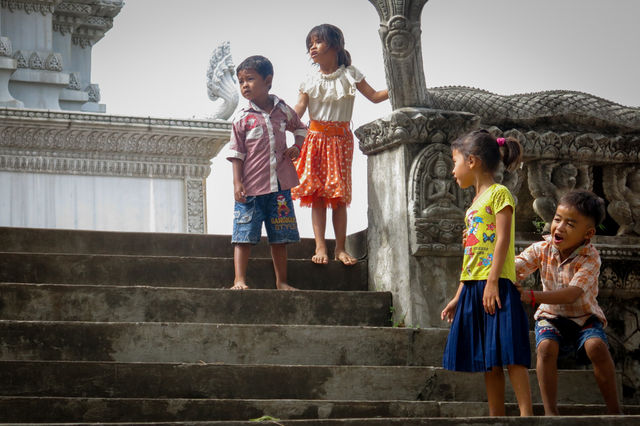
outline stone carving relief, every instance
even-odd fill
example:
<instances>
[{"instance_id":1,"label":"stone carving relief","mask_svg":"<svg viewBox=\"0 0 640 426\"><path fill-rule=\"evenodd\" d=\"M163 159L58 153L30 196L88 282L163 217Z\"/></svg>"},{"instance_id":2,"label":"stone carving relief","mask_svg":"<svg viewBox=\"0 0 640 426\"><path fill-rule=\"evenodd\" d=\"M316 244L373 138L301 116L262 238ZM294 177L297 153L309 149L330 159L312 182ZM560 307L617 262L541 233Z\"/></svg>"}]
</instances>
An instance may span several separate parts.
<instances>
[{"instance_id":1,"label":"stone carving relief","mask_svg":"<svg viewBox=\"0 0 640 426\"><path fill-rule=\"evenodd\" d=\"M227 120L232 115L236 108L239 100L237 82L235 76L235 67L232 60L229 41L225 41L214 50L210 59L209 66L206 74L207 80L207 90L209 99L216 102L215 109L210 118L215 119Z\"/></svg>"},{"instance_id":2,"label":"stone carving relief","mask_svg":"<svg viewBox=\"0 0 640 426\"><path fill-rule=\"evenodd\" d=\"M0 56L9 57L11 57L13 52L12 49L12 45L10 39L7 37L0 37Z\"/></svg>"},{"instance_id":3,"label":"stone carving relief","mask_svg":"<svg viewBox=\"0 0 640 426\"><path fill-rule=\"evenodd\" d=\"M186 181L187 204L186 208L187 214L187 232L192 233L205 233L205 212L204 189L204 184L202 180L194 180L190 179Z\"/></svg>"},{"instance_id":4,"label":"stone carving relief","mask_svg":"<svg viewBox=\"0 0 640 426\"><path fill-rule=\"evenodd\" d=\"M44 64L39 52L32 52L30 56L29 55L28 66L29 68L39 70L43 70L44 68Z\"/></svg>"},{"instance_id":5,"label":"stone carving relief","mask_svg":"<svg viewBox=\"0 0 640 426\"><path fill-rule=\"evenodd\" d=\"M383 46L386 78L389 90L391 104L394 109L411 106L416 107L425 107L430 106L424 76L421 46L420 13L427 0L370 0L378 12L380 19L380 27L379 32Z\"/></svg>"},{"instance_id":6,"label":"stone carving relief","mask_svg":"<svg viewBox=\"0 0 640 426\"><path fill-rule=\"evenodd\" d=\"M79 73L71 72L73 73L69 73L69 82L68 89L73 90L81 90L81 88L79 80Z\"/></svg>"},{"instance_id":7,"label":"stone carving relief","mask_svg":"<svg viewBox=\"0 0 640 426\"><path fill-rule=\"evenodd\" d=\"M100 92L99 85L97 84L90 84L85 88L85 92L87 92L89 96L89 101L92 102L96 102L96 103L100 102Z\"/></svg>"},{"instance_id":8,"label":"stone carving relief","mask_svg":"<svg viewBox=\"0 0 640 426\"><path fill-rule=\"evenodd\" d=\"M44 65L45 70L61 72L63 68L62 59L61 54L57 53L52 53L47 56Z\"/></svg>"},{"instance_id":9,"label":"stone carving relief","mask_svg":"<svg viewBox=\"0 0 640 426\"><path fill-rule=\"evenodd\" d=\"M619 165L613 166L605 167L603 171L603 186L604 192L609 202L607 210L609 214L616 222L619 226L617 235L621 236L628 235L633 235L640 236L640 170L637 165L624 166Z\"/></svg>"},{"instance_id":10,"label":"stone carving relief","mask_svg":"<svg viewBox=\"0 0 640 426\"><path fill-rule=\"evenodd\" d=\"M533 208L537 215L545 222L545 226L544 231L549 230L551 221L554 217L558 201L565 193L574 189L581 189L592 190L592 184L591 167L585 164L581 164L577 166L569 162L560 162L549 160L541 160L527 163L529 190L534 199L533 204Z\"/></svg>"},{"instance_id":11,"label":"stone carving relief","mask_svg":"<svg viewBox=\"0 0 640 426\"><path fill-rule=\"evenodd\" d=\"M439 144L432 144L423 149L415 159L410 172L409 206L410 220L412 224L412 255L423 255L436 252L440 255L459 255L462 249L461 240L464 224L464 211L468 198L455 182L451 174L453 167L449 145Z\"/></svg>"}]
</instances>

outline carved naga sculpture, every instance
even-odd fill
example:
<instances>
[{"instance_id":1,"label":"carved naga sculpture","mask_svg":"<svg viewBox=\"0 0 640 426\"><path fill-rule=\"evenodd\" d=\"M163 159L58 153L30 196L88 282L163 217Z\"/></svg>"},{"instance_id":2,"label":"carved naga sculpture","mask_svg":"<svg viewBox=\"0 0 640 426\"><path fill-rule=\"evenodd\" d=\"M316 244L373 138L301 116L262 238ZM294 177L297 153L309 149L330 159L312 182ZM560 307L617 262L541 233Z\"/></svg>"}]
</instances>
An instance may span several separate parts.
<instances>
[{"instance_id":1,"label":"carved naga sculpture","mask_svg":"<svg viewBox=\"0 0 640 426\"><path fill-rule=\"evenodd\" d=\"M217 103L213 113L209 118L225 120L231 116L237 107L239 98L238 96L237 83L235 76L235 67L232 60L230 50L230 43L226 40L214 50L210 59L209 66L206 74L207 78L208 97L213 101Z\"/></svg>"}]
</instances>

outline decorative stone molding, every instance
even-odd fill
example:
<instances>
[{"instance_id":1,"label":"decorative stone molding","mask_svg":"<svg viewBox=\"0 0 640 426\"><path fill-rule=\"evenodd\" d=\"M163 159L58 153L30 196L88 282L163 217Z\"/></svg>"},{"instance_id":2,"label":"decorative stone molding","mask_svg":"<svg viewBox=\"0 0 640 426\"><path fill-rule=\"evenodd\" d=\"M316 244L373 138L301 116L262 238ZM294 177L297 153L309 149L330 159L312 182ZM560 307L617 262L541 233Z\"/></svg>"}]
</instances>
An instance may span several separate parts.
<instances>
[{"instance_id":1,"label":"decorative stone molding","mask_svg":"<svg viewBox=\"0 0 640 426\"><path fill-rule=\"evenodd\" d=\"M210 161L228 141L231 127L230 123L222 121L179 120L118 116L72 112L0 108L0 171L73 175L178 179L184 183L184 231L202 233L206 232L205 181L210 172Z\"/></svg>"},{"instance_id":2,"label":"decorative stone molding","mask_svg":"<svg viewBox=\"0 0 640 426\"><path fill-rule=\"evenodd\" d=\"M62 58L61 54L57 53L50 53L45 60L44 67L46 70L53 71L61 72L63 69Z\"/></svg>"},{"instance_id":3,"label":"decorative stone molding","mask_svg":"<svg viewBox=\"0 0 640 426\"><path fill-rule=\"evenodd\" d=\"M7 9L11 12L19 11L23 11L27 14L40 12L43 16L54 12L56 5L62 0L1 0L0 3L1 7Z\"/></svg>"},{"instance_id":4,"label":"decorative stone molding","mask_svg":"<svg viewBox=\"0 0 640 426\"><path fill-rule=\"evenodd\" d=\"M41 56L40 52L35 52L34 50L29 57L28 64L28 68L32 69L41 70L45 69L44 64L44 62Z\"/></svg>"},{"instance_id":5,"label":"decorative stone molding","mask_svg":"<svg viewBox=\"0 0 640 426\"><path fill-rule=\"evenodd\" d=\"M385 69L391 104L394 109L405 107L430 107L429 95L426 89L421 48L421 39L420 18L422 9L427 0L369 0L377 10L381 21L379 32L383 45Z\"/></svg>"},{"instance_id":6,"label":"decorative stone molding","mask_svg":"<svg viewBox=\"0 0 640 426\"><path fill-rule=\"evenodd\" d=\"M201 179L207 177L210 172L209 161L229 139L230 124L223 122L159 119L119 116L0 108L0 170L44 172L114 176L136 176L176 178L192 177Z\"/></svg>"},{"instance_id":7,"label":"decorative stone molding","mask_svg":"<svg viewBox=\"0 0 640 426\"><path fill-rule=\"evenodd\" d=\"M73 73L69 73L69 82L68 89L73 90L81 90L81 87L79 81L79 73L75 73L71 72Z\"/></svg>"},{"instance_id":8,"label":"decorative stone molding","mask_svg":"<svg viewBox=\"0 0 640 426\"><path fill-rule=\"evenodd\" d=\"M18 68L28 68L28 63L26 55L25 57L25 52L18 50L13 55L14 59L16 59Z\"/></svg>"},{"instance_id":9,"label":"decorative stone molding","mask_svg":"<svg viewBox=\"0 0 640 426\"><path fill-rule=\"evenodd\" d=\"M66 2L66 1L57 5L55 9L56 14L60 14L63 13L73 15L78 15L80 16L89 15L95 10L90 4L74 2Z\"/></svg>"},{"instance_id":10,"label":"decorative stone molding","mask_svg":"<svg viewBox=\"0 0 640 426\"><path fill-rule=\"evenodd\" d=\"M402 108L393 111L390 115L367 124L356 129L355 133L359 140L360 149L368 156L391 148L401 144L428 143L441 143L452 140L472 129L477 127L479 123L479 118L471 114L448 111L433 110L424 108Z\"/></svg>"},{"instance_id":11,"label":"decorative stone molding","mask_svg":"<svg viewBox=\"0 0 640 426\"><path fill-rule=\"evenodd\" d=\"M186 200L187 226L187 232L192 233L206 233L206 227L205 203L204 194L204 184L203 180L189 179L185 181L185 191L187 195Z\"/></svg>"},{"instance_id":12,"label":"decorative stone molding","mask_svg":"<svg viewBox=\"0 0 640 426\"><path fill-rule=\"evenodd\" d=\"M5 57L12 57L13 52L12 47L11 40L7 37L0 37L0 56Z\"/></svg>"},{"instance_id":13,"label":"decorative stone molding","mask_svg":"<svg viewBox=\"0 0 640 426\"><path fill-rule=\"evenodd\" d=\"M100 96L100 92L99 85L95 84L90 84L85 88L85 92L87 92L89 96L89 101L97 103L100 102L101 97Z\"/></svg>"}]
</instances>

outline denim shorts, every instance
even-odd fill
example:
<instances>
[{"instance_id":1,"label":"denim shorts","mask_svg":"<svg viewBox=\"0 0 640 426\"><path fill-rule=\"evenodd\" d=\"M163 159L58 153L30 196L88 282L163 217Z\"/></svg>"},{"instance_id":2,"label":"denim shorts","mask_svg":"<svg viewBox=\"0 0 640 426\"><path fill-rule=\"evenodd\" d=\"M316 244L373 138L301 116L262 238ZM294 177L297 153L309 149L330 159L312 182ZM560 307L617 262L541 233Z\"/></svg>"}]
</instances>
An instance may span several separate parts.
<instances>
[{"instance_id":1,"label":"denim shorts","mask_svg":"<svg viewBox=\"0 0 640 426\"><path fill-rule=\"evenodd\" d=\"M563 358L575 356L578 361L584 364L590 363L583 346L587 340L591 338L598 338L608 345L608 341L601 322L596 316L591 316L582 327L571 320L561 317L552 319L544 318L539 318L536 322L535 328L536 344L536 348L544 340L551 339L559 343L559 357Z\"/></svg>"},{"instance_id":2,"label":"denim shorts","mask_svg":"<svg viewBox=\"0 0 640 426\"><path fill-rule=\"evenodd\" d=\"M277 192L255 196L247 196L245 204L235 201L232 243L244 243L257 244L261 237L262 226L264 222L270 244L298 243L300 239L290 190L281 190Z\"/></svg>"}]
</instances>

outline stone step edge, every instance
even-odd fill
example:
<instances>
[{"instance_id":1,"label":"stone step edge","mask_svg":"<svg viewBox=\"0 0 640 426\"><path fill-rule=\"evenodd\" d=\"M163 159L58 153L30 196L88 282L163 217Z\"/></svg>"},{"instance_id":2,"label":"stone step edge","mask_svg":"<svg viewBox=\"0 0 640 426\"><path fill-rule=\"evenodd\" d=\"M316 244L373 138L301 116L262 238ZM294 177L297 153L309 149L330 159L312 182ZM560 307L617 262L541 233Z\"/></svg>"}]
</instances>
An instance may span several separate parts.
<instances>
[{"instance_id":1,"label":"stone step edge","mask_svg":"<svg viewBox=\"0 0 640 426\"><path fill-rule=\"evenodd\" d=\"M427 400L422 401L412 400L329 400L307 399L246 399L202 398L130 398L116 397L112 398L98 397L84 397L8 396L0 395L0 401L32 401L67 402L98 402L102 401L115 402L156 402L160 403L171 402L192 402L204 404L216 403L221 404L255 403L262 404L277 404L281 403L301 405L312 404L342 405L357 404L374 406L380 404L431 405L436 406L456 407L471 406L487 407L487 402L477 401L449 401ZM591 409L606 410L606 404L557 403L560 413L569 409L587 411ZM628 404L622 406L623 412L639 413L625 415L640 415L640 405ZM514 402L506 402L505 406L509 409L518 410L518 404ZM534 411L544 409L543 403L533 403ZM487 416L474 416L478 418ZM585 417L581 415L573 417Z\"/></svg>"},{"instance_id":2,"label":"stone step edge","mask_svg":"<svg viewBox=\"0 0 640 426\"><path fill-rule=\"evenodd\" d=\"M603 426L612 426L616 425L635 426L640 423L640 415L622 416L602 415L604 416L568 416L546 417L537 416L529 417L467 417L445 418L439 417L403 418L351 418L314 420L310 419L296 420L283 420L279 419L259 421L255 420L241 421L191 421L173 422L75 422L71 423L76 426L96 426L100 425L121 426L149 425L158 426L173 426L177 425L194 426L200 425L251 426L258 424L285 426L289 425L324 426L340 426L399 425L403 426L424 425L436 426L447 425L510 426L569 426L581 425L590 426L596 425ZM40 423L0 423L0 425L36 425ZM50 426L69 426L70 423L47 423Z\"/></svg>"},{"instance_id":3,"label":"stone step edge","mask_svg":"<svg viewBox=\"0 0 640 426\"><path fill-rule=\"evenodd\" d=\"M247 290L235 290L225 287L191 287L169 286L159 286L135 284L131 285L99 284L85 284L63 283L42 283L22 282L0 281L0 287L4 285L19 286L42 287L48 286L55 287L88 288L93 289L98 288L121 289L151 289L161 291L188 291L192 290L197 291L214 292L228 292L232 294L240 294L244 291L255 293L256 292L270 292L280 294L287 294L287 292L273 288L250 288ZM382 295L389 294L389 291L347 290L313 290L299 289L291 294L334 294L355 296L370 295Z\"/></svg>"}]
</instances>

